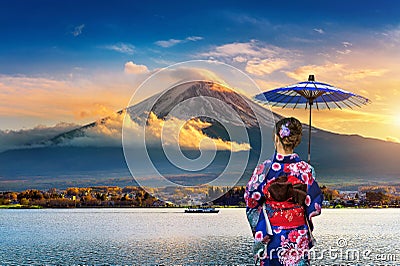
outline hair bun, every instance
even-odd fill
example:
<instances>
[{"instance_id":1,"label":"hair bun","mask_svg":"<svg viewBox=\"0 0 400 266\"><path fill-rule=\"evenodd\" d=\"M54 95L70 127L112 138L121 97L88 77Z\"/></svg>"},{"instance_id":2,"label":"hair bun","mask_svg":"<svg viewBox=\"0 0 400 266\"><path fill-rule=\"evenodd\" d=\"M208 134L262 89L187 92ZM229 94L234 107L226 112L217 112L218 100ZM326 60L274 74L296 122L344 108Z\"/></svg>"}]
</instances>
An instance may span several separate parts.
<instances>
[{"instance_id":1,"label":"hair bun","mask_svg":"<svg viewBox=\"0 0 400 266\"><path fill-rule=\"evenodd\" d=\"M291 118L284 118L278 121L275 126L275 130L276 134L279 138L284 147L284 149L293 149L300 144L302 135L302 126L301 122L297 119L293 117L289 117Z\"/></svg>"}]
</instances>

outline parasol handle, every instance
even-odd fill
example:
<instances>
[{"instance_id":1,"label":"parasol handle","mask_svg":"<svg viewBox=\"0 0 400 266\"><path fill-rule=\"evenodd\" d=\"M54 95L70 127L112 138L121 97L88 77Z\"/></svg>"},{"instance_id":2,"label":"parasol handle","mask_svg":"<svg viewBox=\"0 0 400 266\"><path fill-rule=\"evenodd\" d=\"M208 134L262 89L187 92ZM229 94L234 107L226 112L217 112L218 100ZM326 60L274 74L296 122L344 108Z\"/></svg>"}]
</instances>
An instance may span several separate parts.
<instances>
[{"instance_id":1,"label":"parasol handle","mask_svg":"<svg viewBox=\"0 0 400 266\"><path fill-rule=\"evenodd\" d=\"M310 111L309 112L309 132L308 149L308 163L312 162L311 161L311 130L312 108L313 103L311 99L309 102Z\"/></svg>"}]
</instances>

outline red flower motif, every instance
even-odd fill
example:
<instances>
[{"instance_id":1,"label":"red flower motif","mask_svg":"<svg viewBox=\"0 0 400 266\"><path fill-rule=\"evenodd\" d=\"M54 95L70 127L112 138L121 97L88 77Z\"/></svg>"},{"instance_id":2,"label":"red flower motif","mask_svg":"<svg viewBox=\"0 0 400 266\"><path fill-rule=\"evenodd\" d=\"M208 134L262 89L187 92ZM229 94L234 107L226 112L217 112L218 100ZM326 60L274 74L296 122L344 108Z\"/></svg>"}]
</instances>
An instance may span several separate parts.
<instances>
[{"instance_id":1,"label":"red flower motif","mask_svg":"<svg viewBox=\"0 0 400 266\"><path fill-rule=\"evenodd\" d=\"M298 265L300 262L302 258L302 253L304 253L300 250L294 245L289 245L289 246L282 248L278 253L278 257L281 264L286 266L293 265Z\"/></svg>"},{"instance_id":2,"label":"red flower motif","mask_svg":"<svg viewBox=\"0 0 400 266\"><path fill-rule=\"evenodd\" d=\"M299 174L299 170L297 166L297 163L290 163L292 164L288 164L287 167L287 171L290 172L291 175L297 175Z\"/></svg>"},{"instance_id":3,"label":"red flower motif","mask_svg":"<svg viewBox=\"0 0 400 266\"><path fill-rule=\"evenodd\" d=\"M258 192L254 192L252 196L252 198L258 201L261 197L261 194Z\"/></svg>"},{"instance_id":4,"label":"red flower motif","mask_svg":"<svg viewBox=\"0 0 400 266\"><path fill-rule=\"evenodd\" d=\"M281 154L277 153L276 158L278 161L282 161L284 158L285 157Z\"/></svg>"},{"instance_id":5,"label":"red flower motif","mask_svg":"<svg viewBox=\"0 0 400 266\"><path fill-rule=\"evenodd\" d=\"M307 236L305 235L302 236L297 239L297 245L299 250L307 250L308 248L309 241Z\"/></svg>"},{"instance_id":6,"label":"red flower motif","mask_svg":"<svg viewBox=\"0 0 400 266\"><path fill-rule=\"evenodd\" d=\"M262 241L264 236L263 235L262 231L257 231L255 234L255 240L260 241Z\"/></svg>"},{"instance_id":7,"label":"red flower motif","mask_svg":"<svg viewBox=\"0 0 400 266\"><path fill-rule=\"evenodd\" d=\"M297 230L293 230L289 233L288 238L291 242L297 242L297 238L301 237L300 236L299 232Z\"/></svg>"},{"instance_id":8,"label":"red flower motif","mask_svg":"<svg viewBox=\"0 0 400 266\"><path fill-rule=\"evenodd\" d=\"M257 207L258 203L257 200L256 200L252 198L248 198L247 202L247 206L250 208L254 208Z\"/></svg>"},{"instance_id":9,"label":"red flower motif","mask_svg":"<svg viewBox=\"0 0 400 266\"><path fill-rule=\"evenodd\" d=\"M305 199L305 202L306 206L310 206L311 202L311 199L309 195L307 195Z\"/></svg>"},{"instance_id":10,"label":"red flower motif","mask_svg":"<svg viewBox=\"0 0 400 266\"><path fill-rule=\"evenodd\" d=\"M310 165L307 163L303 161L299 162L298 161L297 166L298 170L302 173L307 173L311 171Z\"/></svg>"},{"instance_id":11,"label":"red flower motif","mask_svg":"<svg viewBox=\"0 0 400 266\"><path fill-rule=\"evenodd\" d=\"M262 173L264 169L264 164L261 164L257 166L255 170L255 174L258 175Z\"/></svg>"},{"instance_id":12,"label":"red flower motif","mask_svg":"<svg viewBox=\"0 0 400 266\"><path fill-rule=\"evenodd\" d=\"M278 163L273 163L271 167L274 171L279 171L281 169L281 165Z\"/></svg>"},{"instance_id":13,"label":"red flower motif","mask_svg":"<svg viewBox=\"0 0 400 266\"><path fill-rule=\"evenodd\" d=\"M284 171L286 173L290 173L291 172L290 165L291 164L284 164L283 172Z\"/></svg>"},{"instance_id":14,"label":"red flower motif","mask_svg":"<svg viewBox=\"0 0 400 266\"><path fill-rule=\"evenodd\" d=\"M303 180L305 184L310 185L312 185L314 180L312 173L313 172L307 172L309 173L304 173L301 175L302 179Z\"/></svg>"}]
</instances>

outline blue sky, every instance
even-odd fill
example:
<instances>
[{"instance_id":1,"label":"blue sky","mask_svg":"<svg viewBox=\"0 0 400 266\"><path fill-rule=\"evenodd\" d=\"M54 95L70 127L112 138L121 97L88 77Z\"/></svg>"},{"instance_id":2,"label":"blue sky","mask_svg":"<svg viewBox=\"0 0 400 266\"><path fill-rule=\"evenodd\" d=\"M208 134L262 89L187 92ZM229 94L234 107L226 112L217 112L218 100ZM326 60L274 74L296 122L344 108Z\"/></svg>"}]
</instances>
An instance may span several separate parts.
<instances>
[{"instance_id":1,"label":"blue sky","mask_svg":"<svg viewBox=\"0 0 400 266\"><path fill-rule=\"evenodd\" d=\"M330 83L370 98L374 104L358 111L321 112L314 116L315 125L334 132L353 133L396 141L400 140L400 107L396 107L400 99L400 1L162 1L16 1L1 1L0 18L0 102L0 130L31 128L39 125L52 126L60 122L83 124L105 115L105 110L112 111L118 110L125 106L136 87L156 69L187 60L211 59L233 65L251 76L264 91L306 79L310 72L316 73L317 80ZM307 114L302 111L278 111L285 115L296 115L307 123Z\"/></svg>"},{"instance_id":2,"label":"blue sky","mask_svg":"<svg viewBox=\"0 0 400 266\"><path fill-rule=\"evenodd\" d=\"M125 60L133 59L137 62L152 67L158 67L162 61L173 62L191 59L193 53L205 51L211 46L220 45L231 42L245 42L254 39L287 48L301 47L311 49L316 46L338 46L342 41L338 36L348 37L370 31L381 32L399 24L400 3L396 1L310 1L253 1L248 3L238 1L148 1L3 1L0 13L0 32L3 40L0 45L0 72L4 74L26 74L61 73L77 68L119 68ZM167 48L157 46L156 41L181 40L194 36L203 38L197 41L185 41ZM331 34L321 38L322 32ZM309 38L309 43L300 41ZM120 47L120 52L115 51Z\"/></svg>"}]
</instances>

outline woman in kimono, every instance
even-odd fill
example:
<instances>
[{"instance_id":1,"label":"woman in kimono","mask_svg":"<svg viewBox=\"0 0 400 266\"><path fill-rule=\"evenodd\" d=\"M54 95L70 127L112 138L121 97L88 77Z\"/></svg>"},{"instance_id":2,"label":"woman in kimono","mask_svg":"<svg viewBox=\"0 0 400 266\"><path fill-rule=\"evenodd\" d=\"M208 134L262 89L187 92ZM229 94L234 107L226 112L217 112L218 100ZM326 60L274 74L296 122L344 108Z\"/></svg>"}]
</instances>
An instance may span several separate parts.
<instances>
[{"instance_id":1,"label":"woman in kimono","mask_svg":"<svg viewBox=\"0 0 400 266\"><path fill-rule=\"evenodd\" d=\"M314 241L311 233L313 229L312 217L320 214L323 195L316 181L313 167L299 158L293 149L301 142L302 132L302 125L296 118L284 118L276 123L274 137L275 151L272 157L256 167L247 185L244 196L246 203L246 213L254 238L253 251L256 265L279 265L292 266L309 265L308 253Z\"/></svg>"}]
</instances>

